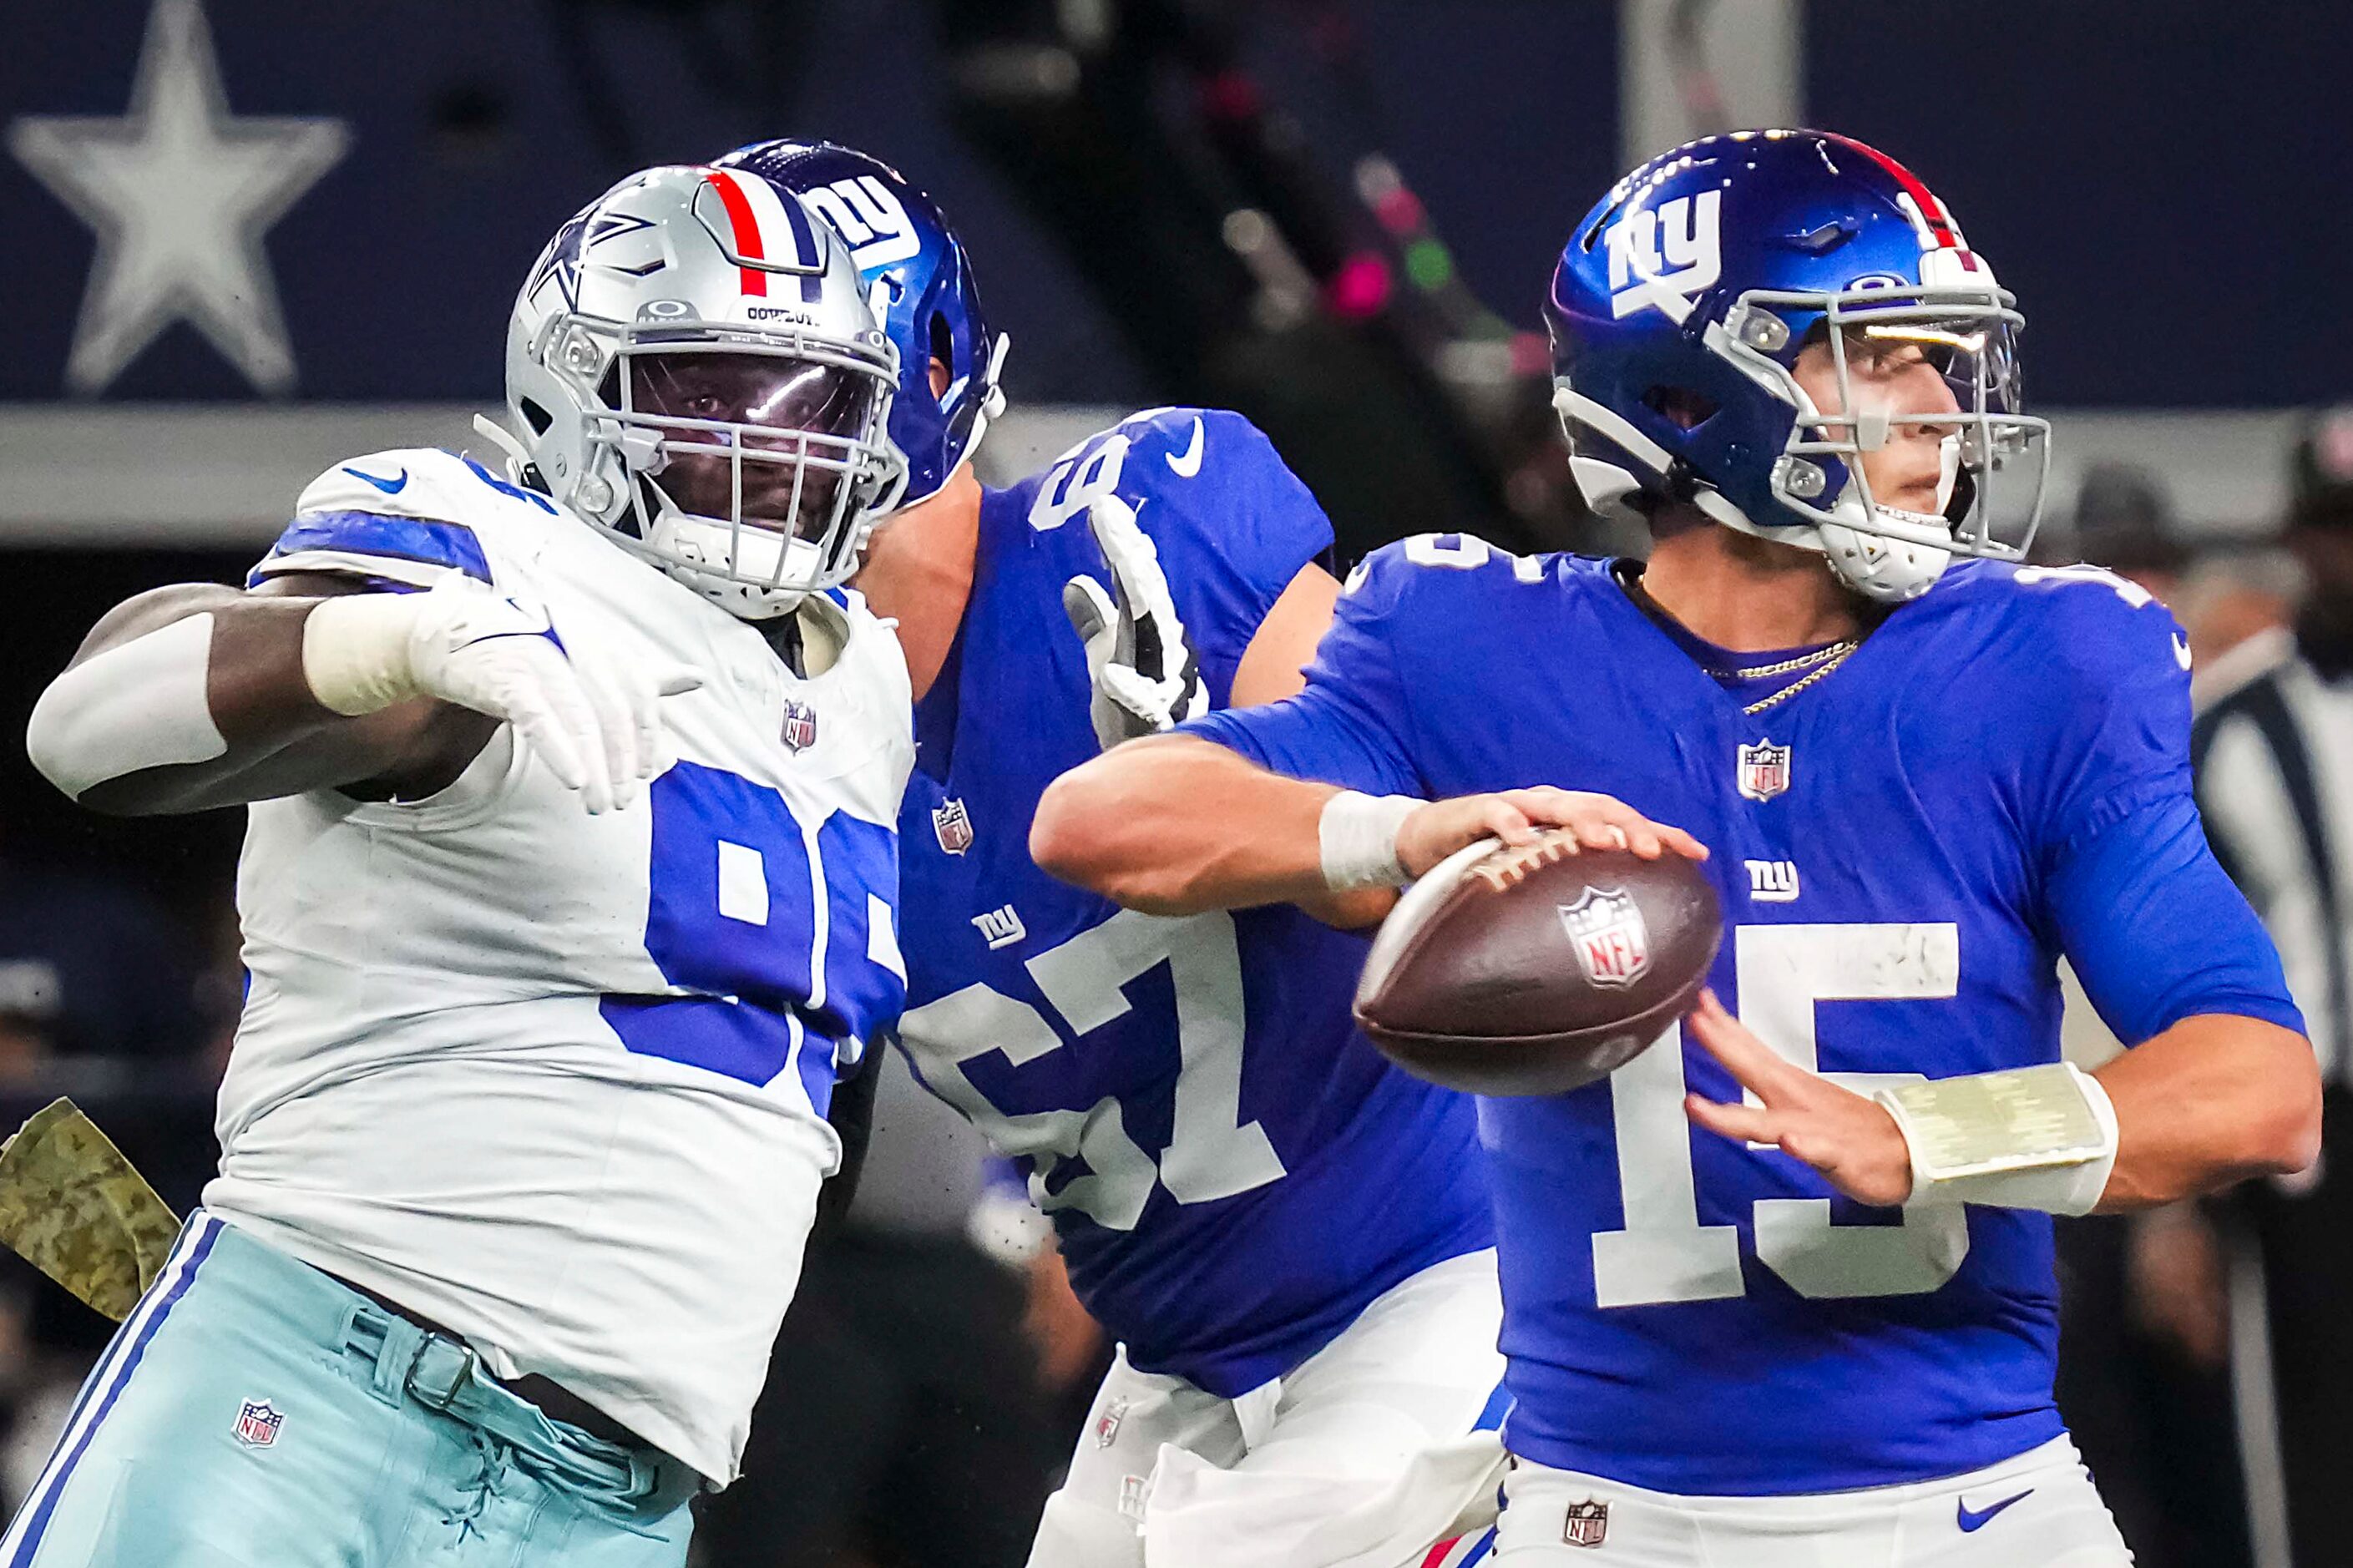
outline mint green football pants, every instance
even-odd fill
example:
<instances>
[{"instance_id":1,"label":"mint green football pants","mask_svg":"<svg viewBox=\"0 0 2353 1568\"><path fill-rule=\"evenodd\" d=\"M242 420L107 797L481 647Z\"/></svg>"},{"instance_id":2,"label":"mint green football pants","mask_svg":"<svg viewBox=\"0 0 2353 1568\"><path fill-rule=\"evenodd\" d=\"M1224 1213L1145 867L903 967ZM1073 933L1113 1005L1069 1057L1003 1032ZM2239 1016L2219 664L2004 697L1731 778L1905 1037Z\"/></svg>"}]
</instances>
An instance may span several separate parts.
<instances>
[{"instance_id":1,"label":"mint green football pants","mask_svg":"<svg viewBox=\"0 0 2353 1568\"><path fill-rule=\"evenodd\" d=\"M483 1376L465 1350L386 1312L341 1284L201 1211L189 1219L166 1266L90 1373L47 1465L0 1544L0 1568L248 1568L275 1563L311 1568L681 1568L698 1478L667 1456L617 1447L555 1422Z\"/></svg>"}]
</instances>

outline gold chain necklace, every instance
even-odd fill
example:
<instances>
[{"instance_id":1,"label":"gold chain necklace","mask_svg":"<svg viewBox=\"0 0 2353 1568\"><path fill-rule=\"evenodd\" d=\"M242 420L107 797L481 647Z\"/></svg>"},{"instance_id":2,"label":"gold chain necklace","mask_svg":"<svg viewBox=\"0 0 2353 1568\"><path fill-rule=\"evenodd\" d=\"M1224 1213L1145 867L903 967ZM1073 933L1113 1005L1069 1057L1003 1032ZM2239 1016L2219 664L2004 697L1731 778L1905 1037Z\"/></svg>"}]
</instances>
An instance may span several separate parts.
<instances>
[{"instance_id":1,"label":"gold chain necklace","mask_svg":"<svg viewBox=\"0 0 2353 1568\"><path fill-rule=\"evenodd\" d=\"M1854 652L1859 644L1853 641L1845 641L1825 651L1824 662L1786 688L1757 702L1746 705L1743 710L1744 716L1753 716L1774 707L1829 676Z\"/></svg>"},{"instance_id":2,"label":"gold chain necklace","mask_svg":"<svg viewBox=\"0 0 2353 1568\"><path fill-rule=\"evenodd\" d=\"M1762 679L1806 668L1817 664L1841 658L1858 646L1858 639L1842 639L1794 658L1767 665L1727 669L1710 669L1708 673L1720 680L1744 680Z\"/></svg>"}]
</instances>

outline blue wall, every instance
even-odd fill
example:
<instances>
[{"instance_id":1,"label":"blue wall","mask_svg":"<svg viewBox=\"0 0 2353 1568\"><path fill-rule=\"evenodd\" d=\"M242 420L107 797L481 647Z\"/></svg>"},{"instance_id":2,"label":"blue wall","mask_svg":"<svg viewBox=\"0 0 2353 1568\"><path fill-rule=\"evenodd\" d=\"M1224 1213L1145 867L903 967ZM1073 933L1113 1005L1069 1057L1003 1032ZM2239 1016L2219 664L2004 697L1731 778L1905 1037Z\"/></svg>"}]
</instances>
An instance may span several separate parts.
<instances>
[{"instance_id":1,"label":"blue wall","mask_svg":"<svg viewBox=\"0 0 2353 1568\"><path fill-rule=\"evenodd\" d=\"M459 398L494 395L506 302L545 233L619 172L616 144L646 162L697 159L758 134L823 133L871 146L934 187L969 233L995 313L1015 336L1014 392L1029 399L1137 403L1163 396L1122 349L1110 313L1149 301L1093 299L944 120L939 55L916 0L823 0L784 88L737 91L752 50L736 13L698 44L646 11L601 9L590 41L618 97L593 112L565 69L549 5L429 0L332 6L275 0L209 0L224 79L236 114L336 115L350 122L351 152L271 229L268 241L307 398ZM2353 331L2339 262L2353 237L2343 144L2353 124L2353 17L2339 7L2201 0L1814 0L1808 17L1809 118L1880 142L1937 186L2029 308L2031 392L2050 405L2270 404L2347 396ZM1255 6L1251 52L1277 100L1295 108L1334 169L1377 144L1395 154L1489 304L1530 326L1552 251L1569 223L1618 171L1615 6L1607 0L1356 0L1338 7L1356 34L1353 76L1308 44L1296 6ZM0 151L0 277L10 322L0 399L56 398L93 248L90 229ZM15 7L0 46L0 116L123 112L148 0L79 0L77 5ZM185 326L173 329L109 390L115 398L247 397L240 377ZM448 104L497 104L496 122L448 130Z\"/></svg>"}]
</instances>

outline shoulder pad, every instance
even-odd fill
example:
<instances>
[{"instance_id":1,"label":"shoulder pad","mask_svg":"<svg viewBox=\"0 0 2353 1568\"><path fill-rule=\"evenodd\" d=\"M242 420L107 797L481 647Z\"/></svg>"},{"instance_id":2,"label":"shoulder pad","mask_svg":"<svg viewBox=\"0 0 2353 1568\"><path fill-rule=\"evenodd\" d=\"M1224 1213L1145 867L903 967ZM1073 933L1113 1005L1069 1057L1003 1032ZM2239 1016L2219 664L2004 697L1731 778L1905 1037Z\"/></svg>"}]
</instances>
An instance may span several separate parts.
<instances>
[{"instance_id":1,"label":"shoulder pad","mask_svg":"<svg viewBox=\"0 0 2353 1568\"><path fill-rule=\"evenodd\" d=\"M425 587L451 571L494 583L499 555L525 552L501 549L497 542L559 516L554 502L505 480L472 458L436 449L401 449L376 453L333 466L305 488L298 500L295 515L265 559L248 574L248 584L288 573L322 571L365 576L396 584Z\"/></svg>"},{"instance_id":2,"label":"shoulder pad","mask_svg":"<svg viewBox=\"0 0 2353 1568\"><path fill-rule=\"evenodd\" d=\"M1558 555L1523 556L1493 545L1478 535L1466 532L1417 534L1394 542L1366 556L1350 574L1350 584L1378 563L1377 571L1405 574L1432 569L1474 581L1499 578L1531 584L1544 581L1559 571L1563 563L1577 563L1580 558Z\"/></svg>"},{"instance_id":3,"label":"shoulder pad","mask_svg":"<svg viewBox=\"0 0 2353 1568\"><path fill-rule=\"evenodd\" d=\"M2010 614L2023 618L2035 640L2057 667L2098 679L2112 679L2129 675L2147 679L2153 669L2185 682L2191 660L2188 641L2173 614L2146 588L2105 569L2088 565L1986 567L1973 574L1989 595L2000 595Z\"/></svg>"}]
</instances>

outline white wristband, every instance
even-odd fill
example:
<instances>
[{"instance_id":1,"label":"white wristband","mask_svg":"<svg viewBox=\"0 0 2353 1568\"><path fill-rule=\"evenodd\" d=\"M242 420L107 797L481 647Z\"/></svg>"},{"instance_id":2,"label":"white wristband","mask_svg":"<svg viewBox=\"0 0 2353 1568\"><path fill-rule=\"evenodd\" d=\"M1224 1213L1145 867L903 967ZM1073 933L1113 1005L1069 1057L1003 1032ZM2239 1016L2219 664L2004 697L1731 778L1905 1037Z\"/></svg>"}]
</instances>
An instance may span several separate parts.
<instances>
[{"instance_id":1,"label":"white wristband","mask_svg":"<svg viewBox=\"0 0 2353 1568\"><path fill-rule=\"evenodd\" d=\"M329 597L311 610L303 626L302 668L310 689L323 707L346 717L371 713L421 694L410 656L410 637L425 596L388 593L369 593Z\"/></svg>"},{"instance_id":2,"label":"white wristband","mask_svg":"<svg viewBox=\"0 0 2353 1568\"><path fill-rule=\"evenodd\" d=\"M1879 1089L1873 1098L1894 1117L1910 1152L1914 1186L1906 1206L1966 1203L2077 1215L2090 1212L2104 1192L2118 1150L2118 1127L2113 1105L2102 1085L2071 1064L2063 1063L1916 1082Z\"/></svg>"},{"instance_id":3,"label":"white wristband","mask_svg":"<svg viewBox=\"0 0 2353 1568\"><path fill-rule=\"evenodd\" d=\"M1392 795L1375 797L1353 791L1343 791L1327 801L1319 818L1320 860L1326 885L1335 891L1399 886L1409 880L1397 855L1397 837L1405 818L1425 803L1411 796Z\"/></svg>"}]
</instances>

